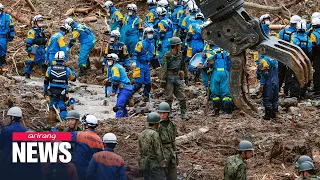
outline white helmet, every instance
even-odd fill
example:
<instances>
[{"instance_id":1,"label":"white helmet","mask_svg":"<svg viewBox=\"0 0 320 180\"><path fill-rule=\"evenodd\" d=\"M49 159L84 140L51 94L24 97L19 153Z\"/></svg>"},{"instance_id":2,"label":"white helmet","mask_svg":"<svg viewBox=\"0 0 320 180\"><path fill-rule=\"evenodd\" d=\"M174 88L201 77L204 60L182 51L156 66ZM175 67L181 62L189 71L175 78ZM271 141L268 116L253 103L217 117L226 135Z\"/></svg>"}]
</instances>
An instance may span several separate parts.
<instances>
[{"instance_id":1,"label":"white helmet","mask_svg":"<svg viewBox=\"0 0 320 180\"><path fill-rule=\"evenodd\" d=\"M156 10L157 15L162 16L167 14L167 10L163 7L157 7Z\"/></svg>"},{"instance_id":2,"label":"white helmet","mask_svg":"<svg viewBox=\"0 0 320 180\"><path fill-rule=\"evenodd\" d=\"M146 27L144 30L144 34L147 33L154 33L154 28L150 27Z\"/></svg>"},{"instance_id":3,"label":"white helmet","mask_svg":"<svg viewBox=\"0 0 320 180\"><path fill-rule=\"evenodd\" d=\"M32 21L35 23L38 21L43 21L44 19L42 15L36 15L33 19Z\"/></svg>"},{"instance_id":4,"label":"white helmet","mask_svg":"<svg viewBox=\"0 0 320 180\"><path fill-rule=\"evenodd\" d=\"M260 17L260 22L264 21L264 20L272 18L270 16L270 14L265 14Z\"/></svg>"},{"instance_id":5,"label":"white helmet","mask_svg":"<svg viewBox=\"0 0 320 180\"><path fill-rule=\"evenodd\" d=\"M306 29L306 21L305 20L301 20L301 21L297 23L296 28L298 30L302 30L306 31L307 27Z\"/></svg>"},{"instance_id":6,"label":"white helmet","mask_svg":"<svg viewBox=\"0 0 320 180\"><path fill-rule=\"evenodd\" d=\"M314 12L311 17L311 20L315 18L320 18L320 12Z\"/></svg>"},{"instance_id":7,"label":"white helmet","mask_svg":"<svg viewBox=\"0 0 320 180\"><path fill-rule=\"evenodd\" d=\"M301 21L301 17L297 15L295 15L290 18L290 23L296 24L297 23Z\"/></svg>"},{"instance_id":8,"label":"white helmet","mask_svg":"<svg viewBox=\"0 0 320 180\"><path fill-rule=\"evenodd\" d=\"M98 126L98 119L93 115L87 115L85 120L84 123L86 125L90 127L94 127Z\"/></svg>"},{"instance_id":9,"label":"white helmet","mask_svg":"<svg viewBox=\"0 0 320 180\"><path fill-rule=\"evenodd\" d=\"M113 2L109 1L107 1L105 2L103 7L106 8L110 8L114 6Z\"/></svg>"},{"instance_id":10,"label":"white helmet","mask_svg":"<svg viewBox=\"0 0 320 180\"><path fill-rule=\"evenodd\" d=\"M136 4L128 4L127 6L127 10L131 10L137 12L137 8Z\"/></svg>"},{"instance_id":11,"label":"white helmet","mask_svg":"<svg viewBox=\"0 0 320 180\"><path fill-rule=\"evenodd\" d=\"M0 3L0 10L4 10L4 7L2 3Z\"/></svg>"},{"instance_id":12,"label":"white helmet","mask_svg":"<svg viewBox=\"0 0 320 180\"><path fill-rule=\"evenodd\" d=\"M155 5L153 4L157 4L156 0L147 0L147 4L149 4L149 5L151 4Z\"/></svg>"},{"instance_id":13,"label":"white helmet","mask_svg":"<svg viewBox=\"0 0 320 180\"><path fill-rule=\"evenodd\" d=\"M188 4L188 11L196 13L198 11L198 7L194 1L189 1Z\"/></svg>"},{"instance_id":14,"label":"white helmet","mask_svg":"<svg viewBox=\"0 0 320 180\"><path fill-rule=\"evenodd\" d=\"M119 31L117 29L112 31L111 30L110 36L115 36L119 38L121 37L119 36L121 36Z\"/></svg>"},{"instance_id":15,"label":"white helmet","mask_svg":"<svg viewBox=\"0 0 320 180\"><path fill-rule=\"evenodd\" d=\"M55 55L55 57L54 57L56 61L64 61L65 59L65 55L64 51L58 51Z\"/></svg>"},{"instance_id":16,"label":"white helmet","mask_svg":"<svg viewBox=\"0 0 320 180\"><path fill-rule=\"evenodd\" d=\"M119 59L118 55L114 53L110 53L112 54L109 54L112 58L114 61L118 61Z\"/></svg>"},{"instance_id":17,"label":"white helmet","mask_svg":"<svg viewBox=\"0 0 320 180\"><path fill-rule=\"evenodd\" d=\"M165 8L169 6L169 4L167 0L159 0L157 4L159 8L160 7L164 7Z\"/></svg>"},{"instance_id":18,"label":"white helmet","mask_svg":"<svg viewBox=\"0 0 320 180\"><path fill-rule=\"evenodd\" d=\"M204 21L205 18L203 14L203 13L200 12L196 14L195 19L203 19Z\"/></svg>"},{"instance_id":19,"label":"white helmet","mask_svg":"<svg viewBox=\"0 0 320 180\"><path fill-rule=\"evenodd\" d=\"M69 24L67 25L72 26L74 22L74 20L73 19L69 17L70 18L65 19L65 24Z\"/></svg>"},{"instance_id":20,"label":"white helmet","mask_svg":"<svg viewBox=\"0 0 320 180\"><path fill-rule=\"evenodd\" d=\"M103 137L103 143L111 143L116 144L117 142L117 138L115 134L111 133L106 133Z\"/></svg>"},{"instance_id":21,"label":"white helmet","mask_svg":"<svg viewBox=\"0 0 320 180\"><path fill-rule=\"evenodd\" d=\"M21 119L22 115L22 110L18 107L13 107L9 109L7 113L7 116L20 117Z\"/></svg>"},{"instance_id":22,"label":"white helmet","mask_svg":"<svg viewBox=\"0 0 320 180\"><path fill-rule=\"evenodd\" d=\"M67 24L63 24L61 27L60 25L60 29L64 31L67 31L68 34L71 30L72 29L71 26L70 26Z\"/></svg>"},{"instance_id":23,"label":"white helmet","mask_svg":"<svg viewBox=\"0 0 320 180\"><path fill-rule=\"evenodd\" d=\"M317 26L319 26L320 24L320 18L313 18L312 21L312 25Z\"/></svg>"}]
</instances>

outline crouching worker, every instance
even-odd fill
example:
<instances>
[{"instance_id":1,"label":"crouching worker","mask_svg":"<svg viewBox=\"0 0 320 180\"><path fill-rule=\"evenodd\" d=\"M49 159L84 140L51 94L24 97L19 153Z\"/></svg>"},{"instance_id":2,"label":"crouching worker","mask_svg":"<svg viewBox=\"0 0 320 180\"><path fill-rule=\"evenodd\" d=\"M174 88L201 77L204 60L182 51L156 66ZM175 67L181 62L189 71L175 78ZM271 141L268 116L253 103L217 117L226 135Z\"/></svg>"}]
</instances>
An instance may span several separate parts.
<instances>
[{"instance_id":1,"label":"crouching worker","mask_svg":"<svg viewBox=\"0 0 320 180\"><path fill-rule=\"evenodd\" d=\"M263 99L263 104L265 108L265 116L263 117L265 120L269 120L276 117L276 112L278 112L278 103L279 89L278 68L278 61L272 59L267 56L260 55L259 57L260 61L258 67L258 71L260 71L261 78L264 81L260 80L261 81L263 86L263 91L262 95Z\"/></svg>"},{"instance_id":2,"label":"crouching worker","mask_svg":"<svg viewBox=\"0 0 320 180\"><path fill-rule=\"evenodd\" d=\"M116 112L116 118L127 117L128 117L128 112L126 108L133 94L133 89L129 79L126 73L126 71L124 67L117 62L119 62L119 58L116 54L112 53L109 55L113 57L110 59L108 59L108 63L112 62L112 66L111 73L112 74L111 79L111 83L112 89L111 96L115 96L115 95L118 89L119 90L115 107L113 109L114 112Z\"/></svg>"},{"instance_id":3,"label":"crouching worker","mask_svg":"<svg viewBox=\"0 0 320 180\"><path fill-rule=\"evenodd\" d=\"M64 65L65 57L64 51L60 51L55 54L55 58L56 64L52 66L49 67L45 75L44 84L44 93L45 97L50 96L48 97L49 105L49 120L51 125L54 125L56 121L55 111L54 108L56 108L60 110L60 118L62 119L66 119L67 111L67 107L69 99L68 94L68 82L69 80L74 81L76 80L76 75L74 71Z\"/></svg>"},{"instance_id":4,"label":"crouching worker","mask_svg":"<svg viewBox=\"0 0 320 180\"><path fill-rule=\"evenodd\" d=\"M126 175L123 158L115 153L114 154L114 149L117 143L117 137L112 133L108 133L103 136L104 149L103 150L94 154L90 161L87 171L86 176L87 179L94 180L106 179L115 180L126 180Z\"/></svg>"}]
</instances>

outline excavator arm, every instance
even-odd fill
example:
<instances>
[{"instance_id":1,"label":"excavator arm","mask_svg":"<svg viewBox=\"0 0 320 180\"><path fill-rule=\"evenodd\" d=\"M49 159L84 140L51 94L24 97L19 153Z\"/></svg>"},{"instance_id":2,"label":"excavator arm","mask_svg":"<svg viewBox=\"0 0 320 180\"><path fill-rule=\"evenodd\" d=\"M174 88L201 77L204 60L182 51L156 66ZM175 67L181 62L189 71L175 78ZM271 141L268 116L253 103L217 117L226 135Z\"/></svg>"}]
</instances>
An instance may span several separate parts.
<instances>
[{"instance_id":1,"label":"excavator arm","mask_svg":"<svg viewBox=\"0 0 320 180\"><path fill-rule=\"evenodd\" d=\"M294 45L274 37L268 37L264 33L259 23L259 19L254 19L249 16L243 7L244 0L196 0L197 4L200 8L205 17L210 18L212 22L203 27L202 31L202 35L204 39L217 45L230 52L231 60L229 87L230 92L236 106L248 114L253 115L255 110L257 113L257 109L246 96L244 86L246 64L245 51L247 49L257 50L259 54L268 56L281 62L293 70L301 87L305 87L311 79L311 62L300 47Z\"/></svg>"}]
</instances>

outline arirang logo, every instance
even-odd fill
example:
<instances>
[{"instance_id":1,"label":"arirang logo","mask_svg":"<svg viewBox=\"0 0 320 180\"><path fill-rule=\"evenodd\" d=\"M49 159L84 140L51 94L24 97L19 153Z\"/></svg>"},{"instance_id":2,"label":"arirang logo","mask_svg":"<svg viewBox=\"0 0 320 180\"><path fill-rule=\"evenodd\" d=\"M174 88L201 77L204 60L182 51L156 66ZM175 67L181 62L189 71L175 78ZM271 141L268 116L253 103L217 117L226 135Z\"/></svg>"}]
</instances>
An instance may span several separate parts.
<instances>
[{"instance_id":1,"label":"arirang logo","mask_svg":"<svg viewBox=\"0 0 320 180\"><path fill-rule=\"evenodd\" d=\"M71 148L71 144L68 142L51 142L54 141L71 141L71 133L47 133L49 132L38 133L30 132L26 133L22 133L13 133L12 156L12 162L15 163L38 163L36 162L47 163L47 162L54 163L58 162L67 163L71 162L72 156L69 151ZM14 142L16 141L23 141L21 142ZM45 141L52 141L50 142L43 142ZM34 142L36 141L42 141L40 142Z\"/></svg>"}]
</instances>

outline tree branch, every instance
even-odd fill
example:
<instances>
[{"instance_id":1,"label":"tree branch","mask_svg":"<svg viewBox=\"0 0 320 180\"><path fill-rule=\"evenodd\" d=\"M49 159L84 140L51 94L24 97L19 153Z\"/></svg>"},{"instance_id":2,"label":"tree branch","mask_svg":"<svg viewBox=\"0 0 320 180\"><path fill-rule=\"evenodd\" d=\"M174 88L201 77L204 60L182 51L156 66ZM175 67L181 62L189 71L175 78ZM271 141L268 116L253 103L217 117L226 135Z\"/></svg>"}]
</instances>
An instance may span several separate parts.
<instances>
[{"instance_id":1,"label":"tree branch","mask_svg":"<svg viewBox=\"0 0 320 180\"><path fill-rule=\"evenodd\" d=\"M32 0L25 0L27 4L30 8L32 12L36 12L36 9L31 1Z\"/></svg>"}]
</instances>

